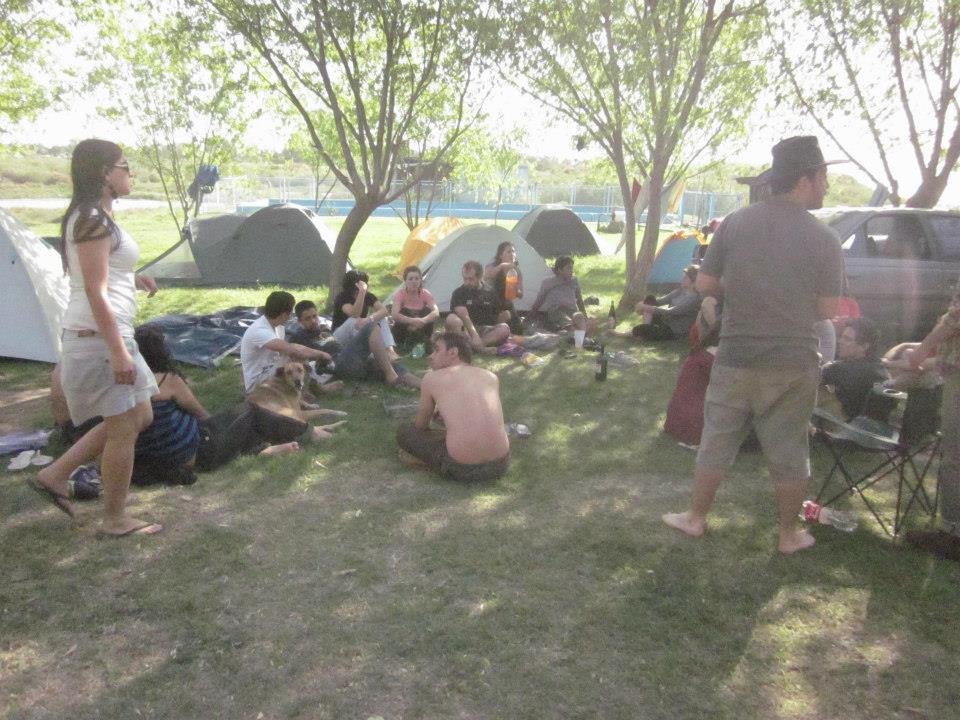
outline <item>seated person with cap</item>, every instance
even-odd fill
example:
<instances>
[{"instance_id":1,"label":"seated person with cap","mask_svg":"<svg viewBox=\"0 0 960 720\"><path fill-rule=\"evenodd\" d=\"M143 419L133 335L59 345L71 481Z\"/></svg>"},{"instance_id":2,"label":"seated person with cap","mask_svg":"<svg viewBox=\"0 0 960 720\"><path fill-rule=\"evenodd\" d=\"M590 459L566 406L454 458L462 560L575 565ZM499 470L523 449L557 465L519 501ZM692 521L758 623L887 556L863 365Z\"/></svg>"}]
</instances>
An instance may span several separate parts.
<instances>
[{"instance_id":1,"label":"seated person with cap","mask_svg":"<svg viewBox=\"0 0 960 720\"><path fill-rule=\"evenodd\" d=\"M510 337L510 328L506 323L498 322L498 305L495 295L481 284L483 268L479 261L471 260L462 265L462 274L463 284L452 293L450 304L451 311L445 321L445 328L447 332L466 334L474 352L484 352L484 348L500 345Z\"/></svg>"},{"instance_id":2,"label":"seated person with cap","mask_svg":"<svg viewBox=\"0 0 960 720\"><path fill-rule=\"evenodd\" d=\"M553 270L554 276L544 280L530 310L530 316L536 317L538 313L542 314L545 328L553 332L574 329L594 332L597 325L596 319L588 318L585 308L578 280L574 274L574 260L569 256L560 256L555 260Z\"/></svg>"},{"instance_id":3,"label":"seated person with cap","mask_svg":"<svg viewBox=\"0 0 960 720\"><path fill-rule=\"evenodd\" d=\"M875 323L867 318L862 317L848 321L837 340L837 360L823 366L821 373L821 384L832 387L847 420L860 415L867 415L881 421L885 420L892 408L893 401L879 396L871 398L874 385L889 380L889 375L878 354L879 330Z\"/></svg>"},{"instance_id":4,"label":"seated person with cap","mask_svg":"<svg viewBox=\"0 0 960 720\"><path fill-rule=\"evenodd\" d=\"M431 371L423 380L418 410L414 423L402 425L397 432L400 460L411 466L425 465L452 479L466 481L496 480L507 472L510 456L510 445L505 429L497 376L491 372L471 365L471 349L467 338L461 333L445 333L436 338L430 360ZM436 414L442 421L443 429L431 429L430 425Z\"/></svg>"}]
</instances>

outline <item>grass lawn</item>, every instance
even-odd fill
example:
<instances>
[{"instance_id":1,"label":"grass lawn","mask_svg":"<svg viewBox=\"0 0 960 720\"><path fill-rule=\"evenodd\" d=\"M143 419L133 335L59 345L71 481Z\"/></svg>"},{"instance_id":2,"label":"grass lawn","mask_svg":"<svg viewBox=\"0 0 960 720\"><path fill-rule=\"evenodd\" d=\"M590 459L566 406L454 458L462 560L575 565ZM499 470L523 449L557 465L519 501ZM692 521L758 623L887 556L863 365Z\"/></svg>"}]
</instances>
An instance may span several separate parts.
<instances>
[{"instance_id":1,"label":"grass lawn","mask_svg":"<svg viewBox=\"0 0 960 720\"><path fill-rule=\"evenodd\" d=\"M710 534L691 541L662 525L659 514L686 506L694 456L659 433L685 347L677 343L626 349L642 362L632 369L611 369L607 383L594 381L591 355L549 354L545 365L527 370L515 360L481 360L500 377L507 420L528 423L533 437L514 441L512 467L503 481L479 487L455 484L400 466L383 400L406 397L376 386L355 385L329 405L349 411L349 423L334 439L282 458L244 458L188 487L134 490L137 514L165 523L163 534L150 538L100 542L91 536L98 505L83 506L84 525L78 529L24 487L31 470L0 478L0 719L27 718L596 718L950 718L960 716L960 632L952 618L960 600L960 567L928 558L889 540L864 511L854 534L818 527L816 547L790 559L776 555L773 493L758 455L744 454L719 494ZM362 232L352 259L370 273L375 293L387 292L405 230L399 221L374 218ZM141 304L141 317L260 303L268 290L166 290ZM601 298L601 312L623 285L622 257L577 259L583 290ZM196 393L212 410L228 405L239 396L239 370L230 364L217 371L189 371ZM160 212L121 217L150 258L169 245L171 230ZM5 390L33 388L45 382L46 365L0 361L0 380ZM45 234L53 216L17 212ZM816 478L823 477L826 458L815 453ZM298 297L322 297L320 288L297 292Z\"/></svg>"}]
</instances>

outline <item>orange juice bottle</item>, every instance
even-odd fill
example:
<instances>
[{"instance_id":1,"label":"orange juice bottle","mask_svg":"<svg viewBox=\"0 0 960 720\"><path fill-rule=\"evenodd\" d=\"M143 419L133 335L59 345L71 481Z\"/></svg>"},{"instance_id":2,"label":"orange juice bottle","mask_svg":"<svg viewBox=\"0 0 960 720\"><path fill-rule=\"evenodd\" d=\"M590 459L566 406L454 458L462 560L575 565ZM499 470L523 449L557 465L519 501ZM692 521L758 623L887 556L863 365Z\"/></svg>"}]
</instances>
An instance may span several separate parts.
<instances>
[{"instance_id":1,"label":"orange juice bottle","mask_svg":"<svg viewBox=\"0 0 960 720\"><path fill-rule=\"evenodd\" d=\"M518 294L518 290L519 276L516 269L512 268L507 271L505 278L505 296L506 300L511 302L517 298Z\"/></svg>"}]
</instances>

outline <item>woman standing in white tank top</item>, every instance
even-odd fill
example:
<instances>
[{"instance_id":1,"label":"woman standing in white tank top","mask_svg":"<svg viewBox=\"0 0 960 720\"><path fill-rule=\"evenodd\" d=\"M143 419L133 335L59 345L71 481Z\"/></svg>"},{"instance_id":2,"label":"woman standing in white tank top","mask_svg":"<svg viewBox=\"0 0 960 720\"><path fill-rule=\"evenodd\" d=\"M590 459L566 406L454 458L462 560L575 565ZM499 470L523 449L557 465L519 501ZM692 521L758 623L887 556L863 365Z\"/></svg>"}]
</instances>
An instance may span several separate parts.
<instances>
[{"instance_id":1,"label":"woman standing in white tank top","mask_svg":"<svg viewBox=\"0 0 960 720\"><path fill-rule=\"evenodd\" d=\"M72 420L76 426L92 417L102 416L104 421L88 432L54 463L40 471L30 486L69 515L75 515L67 493L67 481L72 470L100 455L104 503L103 519L98 534L109 537L156 534L162 526L128 516L125 509L137 434L152 421L150 398L157 390L155 380L133 341L137 287L153 294L157 289L152 279L133 273L139 254L135 241L113 221L113 200L131 192L131 172L120 147L112 142L92 139L80 142L74 150L71 163L73 194L62 223L64 266L70 277L70 297L63 323L63 347L61 361L61 380Z\"/></svg>"}]
</instances>

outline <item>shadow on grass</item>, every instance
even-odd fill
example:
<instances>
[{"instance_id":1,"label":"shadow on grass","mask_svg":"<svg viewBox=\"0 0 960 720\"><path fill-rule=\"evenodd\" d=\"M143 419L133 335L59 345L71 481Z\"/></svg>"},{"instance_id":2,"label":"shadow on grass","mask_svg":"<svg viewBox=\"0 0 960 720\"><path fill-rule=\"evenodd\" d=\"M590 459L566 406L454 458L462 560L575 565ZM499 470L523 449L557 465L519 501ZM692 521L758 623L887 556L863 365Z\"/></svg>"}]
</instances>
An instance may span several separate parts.
<instances>
[{"instance_id":1,"label":"shadow on grass","mask_svg":"<svg viewBox=\"0 0 960 720\"><path fill-rule=\"evenodd\" d=\"M397 465L392 437L397 422L383 413L384 388L352 386L329 404L349 410L351 423L334 439L291 456L243 459L187 487L138 490L136 514L164 521L165 532L154 538L102 541L68 530L67 520L29 493L18 476L0 477L0 578L0 688L10 717L266 717L314 718L391 717L815 718L900 717L912 707L929 717L950 717L958 697L942 680L960 671L958 638L944 609L957 604L959 570L896 547L869 523L851 535L819 527L816 547L792 559L775 556L774 496L757 455L743 456L718 496L711 533L695 542L662 525L660 514L686 505L694 456L659 435L661 416L682 359L682 344L623 348L642 361L632 369L612 369L606 383L593 380L593 355L550 354L543 366L529 370L510 358L482 362L500 375L507 419L529 423L534 436L513 442L513 465L503 481L479 487L454 484ZM204 395L227 404L240 383L235 368L198 380Z\"/></svg>"}]
</instances>

